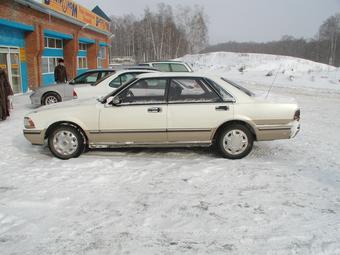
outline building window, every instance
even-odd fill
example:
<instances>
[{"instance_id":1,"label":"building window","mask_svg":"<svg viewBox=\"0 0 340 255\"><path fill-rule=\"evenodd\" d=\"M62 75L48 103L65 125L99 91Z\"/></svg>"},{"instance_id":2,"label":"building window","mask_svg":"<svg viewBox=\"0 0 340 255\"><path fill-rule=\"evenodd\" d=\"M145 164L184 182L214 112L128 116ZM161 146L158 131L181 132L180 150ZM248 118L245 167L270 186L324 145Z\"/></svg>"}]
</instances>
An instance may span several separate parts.
<instances>
[{"instance_id":1,"label":"building window","mask_svg":"<svg viewBox=\"0 0 340 255\"><path fill-rule=\"evenodd\" d=\"M46 48L59 49L63 49L63 41L60 39L52 38L48 37L44 37L44 47Z\"/></svg>"},{"instance_id":2,"label":"building window","mask_svg":"<svg viewBox=\"0 0 340 255\"><path fill-rule=\"evenodd\" d=\"M58 63L58 59L61 57L42 57L42 72L43 74L47 74L54 73L54 70Z\"/></svg>"},{"instance_id":3,"label":"building window","mask_svg":"<svg viewBox=\"0 0 340 255\"><path fill-rule=\"evenodd\" d=\"M88 45L83 43L79 43L79 51L87 51L87 49Z\"/></svg>"},{"instance_id":4,"label":"building window","mask_svg":"<svg viewBox=\"0 0 340 255\"><path fill-rule=\"evenodd\" d=\"M88 68L87 63L87 57L78 57L78 69L86 69Z\"/></svg>"},{"instance_id":5,"label":"building window","mask_svg":"<svg viewBox=\"0 0 340 255\"><path fill-rule=\"evenodd\" d=\"M98 68L102 68L106 58L106 47L101 47L99 48L98 59L97 64Z\"/></svg>"}]
</instances>

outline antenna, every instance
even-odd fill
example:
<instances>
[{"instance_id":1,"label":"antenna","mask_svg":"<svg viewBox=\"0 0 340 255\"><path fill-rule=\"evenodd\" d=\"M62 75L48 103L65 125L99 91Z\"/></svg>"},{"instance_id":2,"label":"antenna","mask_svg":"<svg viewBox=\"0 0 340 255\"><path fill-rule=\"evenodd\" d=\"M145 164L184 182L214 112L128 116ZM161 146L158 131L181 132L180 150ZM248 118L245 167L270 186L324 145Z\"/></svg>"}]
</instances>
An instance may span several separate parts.
<instances>
[{"instance_id":1,"label":"antenna","mask_svg":"<svg viewBox=\"0 0 340 255\"><path fill-rule=\"evenodd\" d=\"M282 63L281 63L272 82L271 87L269 89L265 98L267 99L274 85L274 83L275 83L277 78L282 66Z\"/></svg>"}]
</instances>

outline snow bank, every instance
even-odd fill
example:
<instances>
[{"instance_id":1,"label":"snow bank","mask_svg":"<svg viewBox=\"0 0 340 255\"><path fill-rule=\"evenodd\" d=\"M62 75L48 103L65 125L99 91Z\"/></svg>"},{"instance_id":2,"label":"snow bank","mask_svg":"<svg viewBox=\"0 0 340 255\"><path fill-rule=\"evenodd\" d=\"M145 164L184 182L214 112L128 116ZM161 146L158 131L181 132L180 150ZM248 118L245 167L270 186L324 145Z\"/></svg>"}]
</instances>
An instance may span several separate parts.
<instances>
[{"instance_id":1,"label":"snow bank","mask_svg":"<svg viewBox=\"0 0 340 255\"><path fill-rule=\"evenodd\" d=\"M273 81L277 74L275 85L282 87L295 87L318 88L323 88L340 90L340 70L332 66L303 59L286 56L264 54L242 53L219 52L205 54L189 55L177 59L189 63L195 71L211 72L223 75L236 80L260 83L270 85Z\"/></svg>"}]
</instances>

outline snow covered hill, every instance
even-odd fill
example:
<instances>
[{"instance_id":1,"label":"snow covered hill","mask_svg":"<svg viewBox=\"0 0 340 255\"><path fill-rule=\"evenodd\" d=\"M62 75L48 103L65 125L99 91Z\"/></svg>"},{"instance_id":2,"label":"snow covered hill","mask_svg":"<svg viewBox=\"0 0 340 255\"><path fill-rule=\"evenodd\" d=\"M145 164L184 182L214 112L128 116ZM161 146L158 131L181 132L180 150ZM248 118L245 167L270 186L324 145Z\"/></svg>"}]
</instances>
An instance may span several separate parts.
<instances>
[{"instance_id":1,"label":"snow covered hill","mask_svg":"<svg viewBox=\"0 0 340 255\"><path fill-rule=\"evenodd\" d=\"M194 71L212 72L227 76L236 80L271 84L277 75L275 85L287 87L326 88L340 90L340 70L332 66L303 59L291 57L265 54L241 53L219 52L205 54L187 55L179 59L192 65Z\"/></svg>"}]
</instances>

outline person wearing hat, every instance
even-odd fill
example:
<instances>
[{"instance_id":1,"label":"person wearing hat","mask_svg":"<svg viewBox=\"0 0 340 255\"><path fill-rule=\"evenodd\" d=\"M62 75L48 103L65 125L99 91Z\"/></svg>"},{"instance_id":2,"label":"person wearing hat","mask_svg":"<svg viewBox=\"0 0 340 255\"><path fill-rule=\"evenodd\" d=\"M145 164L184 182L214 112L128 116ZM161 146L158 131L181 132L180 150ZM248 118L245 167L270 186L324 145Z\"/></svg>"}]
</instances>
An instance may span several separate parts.
<instances>
[{"instance_id":1,"label":"person wearing hat","mask_svg":"<svg viewBox=\"0 0 340 255\"><path fill-rule=\"evenodd\" d=\"M64 64L64 60L60 58L59 60L58 58L58 64L55 68L54 72L55 82L58 83L66 83L68 81L67 76L66 68L65 68Z\"/></svg>"}]
</instances>

